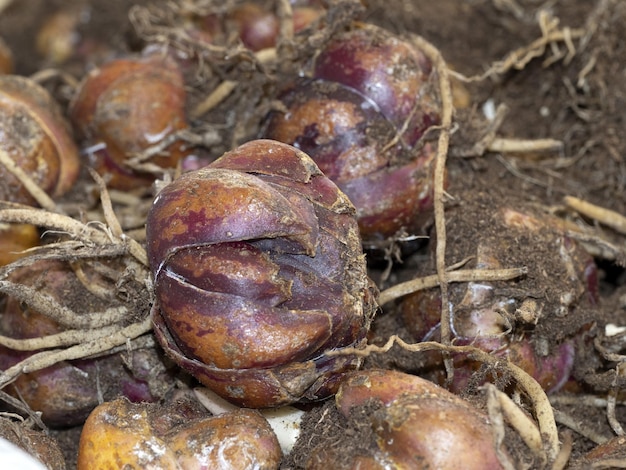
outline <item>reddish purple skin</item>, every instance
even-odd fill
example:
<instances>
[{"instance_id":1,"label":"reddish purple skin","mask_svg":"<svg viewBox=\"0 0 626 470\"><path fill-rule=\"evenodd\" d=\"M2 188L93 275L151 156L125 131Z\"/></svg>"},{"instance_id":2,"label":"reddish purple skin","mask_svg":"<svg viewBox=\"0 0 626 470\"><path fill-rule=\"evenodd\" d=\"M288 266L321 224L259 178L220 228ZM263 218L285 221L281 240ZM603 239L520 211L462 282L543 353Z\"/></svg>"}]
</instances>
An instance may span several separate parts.
<instances>
[{"instance_id":1,"label":"reddish purple skin","mask_svg":"<svg viewBox=\"0 0 626 470\"><path fill-rule=\"evenodd\" d=\"M276 243L283 243L294 253L311 253L313 240L317 237L315 220L325 208L344 211L347 216L353 209L343 203L335 185L322 174L313 162L303 164L294 151L286 151L273 142L278 154L273 158L262 150L255 152L244 145L230 152L207 167L182 175L178 183L169 185L160 192L148 216L147 225L148 253L153 271L176 250L182 247L252 239L276 239ZM263 203L262 212L253 217L247 213L242 217L242 211L247 211L247 207L225 197L219 200L225 206L223 212L217 215L208 215L207 210L217 197L215 191L230 194L223 187L223 178L213 170L237 171L237 189L259 194L258 199ZM296 197L291 189L298 189L302 197L294 204L287 201ZM294 220L287 226L284 222L284 214L289 210ZM185 201L185 206L179 205L180 201Z\"/></svg>"},{"instance_id":2,"label":"reddish purple skin","mask_svg":"<svg viewBox=\"0 0 626 470\"><path fill-rule=\"evenodd\" d=\"M266 137L289 143L307 153L316 163L325 175L338 184L388 166L393 159L401 159L403 150L406 158L410 158L400 143L383 152L383 146L394 138L396 133L395 125L382 115L377 105L368 98L351 88L335 82L304 79L296 82L294 86L283 93L280 98L288 110L287 114L275 112L268 116L263 133ZM366 149L371 149L372 158L364 163L360 155ZM332 112L321 104L335 102L338 106ZM332 136L327 130L333 128Z\"/></svg>"},{"instance_id":3,"label":"reddish purple skin","mask_svg":"<svg viewBox=\"0 0 626 470\"><path fill-rule=\"evenodd\" d=\"M260 140L248 143L226 154L207 167L184 175L163 189L154 202L147 221L147 247L155 282L156 303L153 312L156 337L174 361L220 395L242 406L263 407L323 398L338 385L335 376L358 366L360 360L352 355L338 359L325 357L325 351L359 344L365 337L374 306L367 280L354 208L349 201L306 155L289 145L269 140Z\"/></svg>"},{"instance_id":4,"label":"reddish purple skin","mask_svg":"<svg viewBox=\"0 0 626 470\"><path fill-rule=\"evenodd\" d=\"M292 242L291 249L297 252L306 252L311 242L308 238L312 236L306 222L311 220L314 216L311 208L290 206L286 200L278 195L265 183L253 176L242 173L238 173L236 185L226 189L222 183L224 172L215 172L213 168L206 167L197 171L185 174L175 183L169 185L159 193L147 220L148 244L148 253L153 271L157 270L161 262L165 260L179 248L218 243L222 241L238 241L250 239L266 238L268 233L276 237L283 237ZM225 201L225 207L218 214L209 209L218 191L222 200L234 189L241 195L240 199ZM250 213L241 200L250 197L256 193L261 194L260 199L269 203L262 205L260 212ZM288 226L282 223L283 214L290 209L292 223ZM178 206L179 201L185 201L184 205ZM180 210L172 211L172 207Z\"/></svg>"},{"instance_id":5,"label":"reddish purple skin","mask_svg":"<svg viewBox=\"0 0 626 470\"><path fill-rule=\"evenodd\" d=\"M306 359L316 350L324 346L330 336L331 326L326 312L308 309L306 316L300 311L289 310L283 306L276 308L238 296L198 289L169 275L166 270L158 279L156 291L161 311L167 316L166 322L182 351L190 357L198 358L197 348L205 341L217 341L227 335L231 347L238 346L238 351L228 355L227 360L216 359L218 367L227 368L231 362L237 364L237 368L266 368L278 363L287 363ZM289 342L291 332L300 329L307 329L317 332L306 344L300 344L274 351L270 354L264 354L264 350L268 347L259 336L266 335L276 341ZM193 310L194 318L177 313ZM191 338L180 339L183 333L191 333Z\"/></svg>"},{"instance_id":6,"label":"reddish purple skin","mask_svg":"<svg viewBox=\"0 0 626 470\"><path fill-rule=\"evenodd\" d=\"M288 111L269 113L262 136L294 145L310 155L324 173L343 190L356 207L361 235L366 242L377 242L401 234L423 234L424 228L432 217L433 197L433 163L435 152L429 145L422 148L416 145L428 128L440 124L440 106L435 92L436 82L430 61L415 45L385 30L369 25L356 25L352 30L339 33L326 44L315 59L312 69L312 78L297 80L279 96Z\"/></svg>"},{"instance_id":7,"label":"reddish purple skin","mask_svg":"<svg viewBox=\"0 0 626 470\"><path fill-rule=\"evenodd\" d=\"M341 84L319 80L301 80L281 97L288 113L274 113L269 115L265 125L264 136L296 146L310 155L324 173L336 183L356 207L361 235L366 241L381 240L392 236L403 229L410 233L421 233L426 222L430 219L433 205L433 161L435 153L430 145L411 151L400 142L391 146L387 145L396 137L396 130L393 124L382 115L375 103L359 93Z\"/></svg>"},{"instance_id":8,"label":"reddish purple skin","mask_svg":"<svg viewBox=\"0 0 626 470\"><path fill-rule=\"evenodd\" d=\"M414 145L424 133L427 128L440 122L439 109L426 84L432 71L432 64L421 51L406 41L382 29L371 27L363 27L336 36L316 58L313 74L314 77L343 84L356 90L376 103L384 115L400 129L408 118L412 119L404 138L408 145ZM411 113L417 108L412 118Z\"/></svg>"},{"instance_id":9,"label":"reddish purple skin","mask_svg":"<svg viewBox=\"0 0 626 470\"><path fill-rule=\"evenodd\" d=\"M393 235L402 227L410 233L419 233L431 217L433 205L433 168L430 164L434 154L430 146L426 146L420 156L404 166L385 169L360 178L337 184L340 188L350 199L357 208L360 229L363 237L368 240L383 239Z\"/></svg>"},{"instance_id":10,"label":"reddish purple skin","mask_svg":"<svg viewBox=\"0 0 626 470\"><path fill-rule=\"evenodd\" d=\"M207 246L182 249L169 262L168 269L185 279L194 286L204 290L241 296L267 306L275 306L289 300L288 282L276 279L278 266L272 263L268 256L250 243L240 242L232 243L221 243ZM232 267L243 269L254 269L258 272L256 278L243 277L232 274L227 268Z\"/></svg>"},{"instance_id":11,"label":"reddish purple skin","mask_svg":"<svg viewBox=\"0 0 626 470\"><path fill-rule=\"evenodd\" d=\"M168 329L160 312L153 310L154 320L154 332L159 342L178 365L223 397L243 407L260 408L271 405L276 406L298 402L309 402L321 400L335 393L345 372L356 369L361 362L353 356L345 355L334 356L320 355L306 362L296 362L268 369L224 369L216 368L187 356L182 352ZM300 390L305 390L303 395Z\"/></svg>"}]
</instances>

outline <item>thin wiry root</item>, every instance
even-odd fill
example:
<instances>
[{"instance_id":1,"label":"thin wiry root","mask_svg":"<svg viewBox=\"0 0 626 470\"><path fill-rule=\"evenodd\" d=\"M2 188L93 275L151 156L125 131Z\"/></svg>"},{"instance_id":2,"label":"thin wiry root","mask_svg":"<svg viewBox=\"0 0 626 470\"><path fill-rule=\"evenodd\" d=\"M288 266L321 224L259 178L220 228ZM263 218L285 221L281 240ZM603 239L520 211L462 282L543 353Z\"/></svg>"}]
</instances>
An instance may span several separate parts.
<instances>
[{"instance_id":1,"label":"thin wiry root","mask_svg":"<svg viewBox=\"0 0 626 470\"><path fill-rule=\"evenodd\" d=\"M526 272L526 268L511 268L509 269L479 269L452 271L448 273L448 282L464 282L487 281L508 280L523 276ZM393 286L381 292L378 301L380 305L382 305L409 294L438 286L440 281L438 275L432 275L424 277L413 279Z\"/></svg>"},{"instance_id":2,"label":"thin wiry root","mask_svg":"<svg viewBox=\"0 0 626 470\"><path fill-rule=\"evenodd\" d=\"M0 373L0 389L12 382L20 375L49 367L62 361L73 360L109 354L121 347L128 347L129 342L150 332L152 327L150 314L132 311L133 306L109 304L103 311L78 313L54 298L34 287L9 280L9 275L15 270L26 267L42 259L57 259L73 263L76 268L79 259L123 258L122 269L115 277L116 269L112 267L105 277L112 280L126 276L134 279L149 289L148 259L145 249L136 241L125 234L114 212L111 199L102 179L98 174L91 173L99 188L104 222L94 222L84 223L69 216L43 209L36 209L0 200L0 222L25 223L43 227L50 233L56 232L62 236L61 241L30 250L30 254L0 269L0 293L11 296L24 303L31 309L50 318L67 330L59 333L37 338L19 339L0 336L0 345L16 350L37 352ZM90 283L79 266L76 271L78 279L85 284ZM129 325L129 318L137 318L139 316L143 319Z\"/></svg>"},{"instance_id":3,"label":"thin wiry root","mask_svg":"<svg viewBox=\"0 0 626 470\"><path fill-rule=\"evenodd\" d=\"M150 315L144 320L119 329L110 335L95 338L65 349L56 349L37 353L21 361L0 374L0 389L14 381L20 374L34 372L49 367L62 361L81 359L95 355L102 352L109 351L113 348L126 344L128 340L136 338L151 331L152 326Z\"/></svg>"},{"instance_id":4,"label":"thin wiry root","mask_svg":"<svg viewBox=\"0 0 626 470\"><path fill-rule=\"evenodd\" d=\"M109 228L100 222L86 224L67 216L39 209L25 208L10 208L0 210L0 222L22 223L45 227L50 231L55 231L66 234L72 238L82 241L88 246L93 245L105 246L112 245L119 245L127 247L129 253L145 266L149 266L146 253L139 243L123 234L116 238Z\"/></svg>"},{"instance_id":5,"label":"thin wiry root","mask_svg":"<svg viewBox=\"0 0 626 470\"><path fill-rule=\"evenodd\" d=\"M441 293L441 323L440 332L441 342L445 345L449 345L451 341L450 312L448 308L448 277L445 262L446 240L445 205L446 196L445 187L446 163L450 139L450 131L452 127L452 118L454 110L452 89L449 74L449 70L442 55L438 49L420 36L412 35L411 38L413 42L431 61L438 77L439 93L441 104L441 115L440 132L437 147L433 179L433 199L435 223L435 229L437 237L435 248L436 252L436 271ZM444 354L444 363L448 379L452 381L454 370L451 359Z\"/></svg>"},{"instance_id":6,"label":"thin wiry root","mask_svg":"<svg viewBox=\"0 0 626 470\"><path fill-rule=\"evenodd\" d=\"M544 61L543 65L548 66L560 60L567 64L572 60L576 53L576 49L573 43L574 39L584 38L586 33L585 29L558 28L559 20L551 16L546 10L540 12L539 19L539 24L543 35L529 44L513 51L506 56L503 60L496 62L483 74L471 77L466 77L454 71L450 71L451 75L460 80L465 82L482 81L490 77L501 75L513 69L518 70L524 69L529 62L536 58L543 56L549 48L552 55ZM564 50L558 47L559 43L566 46Z\"/></svg>"}]
</instances>

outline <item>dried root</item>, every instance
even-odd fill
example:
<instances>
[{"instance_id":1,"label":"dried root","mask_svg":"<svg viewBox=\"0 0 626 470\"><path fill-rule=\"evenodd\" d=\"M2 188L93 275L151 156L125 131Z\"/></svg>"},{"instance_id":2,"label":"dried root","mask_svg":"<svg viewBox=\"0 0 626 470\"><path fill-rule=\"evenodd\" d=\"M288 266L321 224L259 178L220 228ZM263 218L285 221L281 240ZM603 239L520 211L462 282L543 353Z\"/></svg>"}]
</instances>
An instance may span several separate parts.
<instances>
[{"instance_id":1,"label":"dried root","mask_svg":"<svg viewBox=\"0 0 626 470\"><path fill-rule=\"evenodd\" d=\"M117 273L118 278L129 275L144 288L147 296L151 295L147 256L143 247L136 241L125 234L114 213L111 199L102 179L98 175L92 174L101 191L102 215L105 222L92 222L84 223L68 216L45 209L37 209L6 202L0 203L0 222L34 224L60 236L60 241L32 249L28 255L0 269L0 293L16 298L33 310L50 318L68 330L52 335L29 339L16 339L0 335L0 345L20 351L39 351L4 371L0 375L0 389L15 380L20 374L40 370L66 360L80 359L108 353L119 347L132 347L132 341L151 332L151 319L148 312L135 312L132 302L117 302L101 311L87 312L76 312L35 287L14 282L8 277L12 272L40 260L53 259L67 261L74 266L74 271L83 285L90 282L82 270L81 262L90 262L96 259L121 259L124 272ZM103 299L110 298L111 293L102 286L93 285ZM114 273L104 273L114 277Z\"/></svg>"},{"instance_id":2,"label":"dried root","mask_svg":"<svg viewBox=\"0 0 626 470\"><path fill-rule=\"evenodd\" d=\"M448 272L447 282L466 282L487 281L508 280L523 276L526 272L525 268L511 268L507 269L486 269L464 270L452 271ZM393 286L381 292L378 301L380 306L414 292L431 288L440 285L440 281L438 275L433 275L414 279Z\"/></svg>"},{"instance_id":3,"label":"dried root","mask_svg":"<svg viewBox=\"0 0 626 470\"><path fill-rule=\"evenodd\" d=\"M481 81L491 77L499 76L511 70L522 70L533 60L544 55L547 51L552 52L550 56L543 61L544 68L561 60L567 65L573 59L577 52L574 40L584 38L587 32L585 29L572 29L568 27L559 28L559 19L554 17L546 10L541 10L538 19L542 36L529 44L513 51L500 61L494 63L487 71L480 75L468 77L450 70L450 74L460 81L466 82Z\"/></svg>"},{"instance_id":4,"label":"dried root","mask_svg":"<svg viewBox=\"0 0 626 470\"><path fill-rule=\"evenodd\" d=\"M454 107L448 67L438 49L424 39L418 36L411 36L412 40L416 45L431 61L439 79L439 91L441 103L441 130L439 135L437 151L435 162L433 191L435 223L435 228L437 236L436 249L436 268L438 281L441 292L441 340L444 345L449 345L451 340L450 321L450 312L448 308L448 275L445 264L446 237L445 208L446 195L445 190L445 177L446 165ZM451 362L446 359L446 367L449 376L453 375Z\"/></svg>"}]
</instances>

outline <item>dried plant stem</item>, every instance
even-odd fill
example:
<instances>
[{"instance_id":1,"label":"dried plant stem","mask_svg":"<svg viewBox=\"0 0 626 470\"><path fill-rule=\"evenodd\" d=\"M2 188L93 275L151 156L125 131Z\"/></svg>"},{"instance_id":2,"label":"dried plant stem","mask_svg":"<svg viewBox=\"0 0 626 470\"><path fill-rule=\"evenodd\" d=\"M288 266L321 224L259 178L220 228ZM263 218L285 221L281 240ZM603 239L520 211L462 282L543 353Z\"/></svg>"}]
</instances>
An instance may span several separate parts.
<instances>
[{"instance_id":1,"label":"dried plant stem","mask_svg":"<svg viewBox=\"0 0 626 470\"><path fill-rule=\"evenodd\" d=\"M595 220L602 224L610 227L622 234L626 234L626 217L614 211L600 207L578 198L571 196L565 196L564 201L566 205L583 215Z\"/></svg>"},{"instance_id":2,"label":"dried plant stem","mask_svg":"<svg viewBox=\"0 0 626 470\"><path fill-rule=\"evenodd\" d=\"M418 48L423 51L433 64L434 69L438 75L439 83L439 92L442 106L441 115L441 128L438 141L437 153L435 158L434 179L434 200L435 228L437 236L436 249L436 268L441 294L441 340L444 345L449 345L451 341L450 320L450 312L448 306L448 275L445 264L446 236L445 213L445 181L446 161L452 124L453 106L453 98L447 65L438 49L421 37L412 35L413 40ZM447 363L446 368L450 377L453 372L451 365Z\"/></svg>"},{"instance_id":3,"label":"dried plant stem","mask_svg":"<svg viewBox=\"0 0 626 470\"><path fill-rule=\"evenodd\" d=\"M515 404L511 398L499 390L492 384L488 384L487 388L489 400L496 401L498 410L500 411L510 425L514 428L531 451L542 460L544 466L547 458L543 447L541 435L536 425L527 414L526 414Z\"/></svg>"},{"instance_id":4,"label":"dried plant stem","mask_svg":"<svg viewBox=\"0 0 626 470\"><path fill-rule=\"evenodd\" d=\"M0 280L0 292L14 297L20 301L25 303L33 310L41 313L51 318L64 327L85 329L88 328L97 328L114 324L119 322L129 315L126 307L122 306L111 307L101 312L84 313L78 314L58 302L53 298L40 292L38 289L6 280Z\"/></svg>"},{"instance_id":5,"label":"dried plant stem","mask_svg":"<svg viewBox=\"0 0 626 470\"><path fill-rule=\"evenodd\" d=\"M25 223L47 228L51 230L63 232L74 238L83 242L87 245L120 245L125 246L130 254L134 257L143 265L147 267L148 265L147 255L144 248L140 244L123 234L119 237L114 237L110 230L98 221L90 224L85 224L70 217L37 209L4 209L0 211L0 221L4 222ZM102 231L91 226L96 225L102 227Z\"/></svg>"},{"instance_id":6,"label":"dried plant stem","mask_svg":"<svg viewBox=\"0 0 626 470\"><path fill-rule=\"evenodd\" d=\"M123 328L119 328L115 333L102 337L98 337L66 349L58 350L51 350L37 353L9 368L0 374L0 389L10 383L23 373L28 373L43 369L62 361L81 359L97 354L101 352L108 351L117 346L126 344L128 340L133 339L150 331L152 326L150 315L145 320L135 323Z\"/></svg>"},{"instance_id":7,"label":"dried plant stem","mask_svg":"<svg viewBox=\"0 0 626 470\"><path fill-rule=\"evenodd\" d=\"M100 175L96 171L89 167L89 171L92 177L98 186L100 193L102 208L105 220L113 236L119 238L123 236L123 231L119 222L113 210L112 202L104 181Z\"/></svg>"},{"instance_id":8,"label":"dried plant stem","mask_svg":"<svg viewBox=\"0 0 626 470\"><path fill-rule=\"evenodd\" d=\"M203 100L197 105L193 109L190 113L190 118L196 120L214 108L225 99L229 96L231 92L235 89L238 84L238 81L228 80L224 80Z\"/></svg>"},{"instance_id":9,"label":"dried plant stem","mask_svg":"<svg viewBox=\"0 0 626 470\"><path fill-rule=\"evenodd\" d=\"M540 13L539 17L539 21L542 32L542 36L529 44L517 49L510 53L502 60L496 62L483 74L470 77L466 77L458 73L451 71L449 72L456 78L464 82L482 81L490 77L503 74L513 69L520 70L524 69L529 62L534 59L543 55L549 46L561 42L565 43L568 52L565 56L556 54L543 65L547 65L563 58L566 63L572 59L576 51L572 43L573 39L584 37L586 32L584 29L573 29L566 27L558 30L558 20L551 18L545 11Z\"/></svg>"},{"instance_id":10,"label":"dried plant stem","mask_svg":"<svg viewBox=\"0 0 626 470\"><path fill-rule=\"evenodd\" d=\"M562 141L554 139L517 139L496 137L487 145L487 149L492 152L509 153L520 153L524 154L533 153L552 152L562 150L564 145Z\"/></svg>"},{"instance_id":11,"label":"dried plant stem","mask_svg":"<svg viewBox=\"0 0 626 470\"><path fill-rule=\"evenodd\" d=\"M33 351L77 344L94 339L111 335L120 329L120 325L114 325L95 329L83 330L67 330L59 333L41 337L24 339L17 339L0 335L0 345L19 351Z\"/></svg>"},{"instance_id":12,"label":"dried plant stem","mask_svg":"<svg viewBox=\"0 0 626 470\"><path fill-rule=\"evenodd\" d=\"M545 392L536 380L518 366L500 357L495 356L483 350L470 346L458 346L446 345L436 342L426 342L409 344L396 335L392 335L383 346L369 345L362 349L354 348L347 348L340 350L327 352L328 355L337 355L348 354L365 357L373 353L387 353L395 344L407 351L414 352L422 352L435 350L450 353L466 354L469 358L492 366L505 366L518 386L526 395L532 404L533 410L546 449L548 461L554 461L559 453L559 437L552 407Z\"/></svg>"},{"instance_id":13,"label":"dried plant stem","mask_svg":"<svg viewBox=\"0 0 626 470\"><path fill-rule=\"evenodd\" d=\"M0 149L0 162L9 172L15 176L38 204L42 207L52 212L59 212L57 206L50 196L44 191L40 187L22 168L18 166L5 150Z\"/></svg>"},{"instance_id":14,"label":"dried plant stem","mask_svg":"<svg viewBox=\"0 0 626 470\"><path fill-rule=\"evenodd\" d=\"M575 419L570 415L557 409L553 410L556 421L572 430L578 434L588 439L597 444L602 444L607 442L610 439L599 433L594 429L589 426L586 426L583 419Z\"/></svg>"},{"instance_id":15,"label":"dried plant stem","mask_svg":"<svg viewBox=\"0 0 626 470\"><path fill-rule=\"evenodd\" d=\"M508 269L483 269L461 270L448 272L448 282L464 282L487 281L510 280L524 275L527 271L525 268L510 268ZM440 281L437 274L410 280L393 286L381 292L378 301L380 305L382 305L409 294L417 291L432 288L438 286Z\"/></svg>"}]
</instances>

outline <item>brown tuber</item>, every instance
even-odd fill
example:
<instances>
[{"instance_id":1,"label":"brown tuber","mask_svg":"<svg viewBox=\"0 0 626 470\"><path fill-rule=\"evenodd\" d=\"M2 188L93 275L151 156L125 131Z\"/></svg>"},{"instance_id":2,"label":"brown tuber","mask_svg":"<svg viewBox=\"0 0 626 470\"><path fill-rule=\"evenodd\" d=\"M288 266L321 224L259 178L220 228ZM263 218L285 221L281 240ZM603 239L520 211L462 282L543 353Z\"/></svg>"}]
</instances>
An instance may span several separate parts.
<instances>
[{"instance_id":1,"label":"brown tuber","mask_svg":"<svg viewBox=\"0 0 626 470\"><path fill-rule=\"evenodd\" d=\"M0 36L0 74L9 74L13 73L14 69L14 60L12 52L10 48L6 44L4 40Z\"/></svg>"},{"instance_id":2,"label":"brown tuber","mask_svg":"<svg viewBox=\"0 0 626 470\"><path fill-rule=\"evenodd\" d=\"M234 403L249 407L266 407L320 399L334 393L341 373L358 367L360 359L351 355L327 356L326 351L361 345L369 328L375 305L371 284L367 275L353 206L306 154L286 144L268 140L256 140L243 145L225 154L209 166L185 174L162 190L157 197L147 219L147 249L154 278L157 301L153 309L155 333L168 354L182 367L219 395Z\"/></svg>"},{"instance_id":3,"label":"brown tuber","mask_svg":"<svg viewBox=\"0 0 626 470\"><path fill-rule=\"evenodd\" d=\"M40 242L40 236L37 227L29 224L16 224L0 223L0 267L8 264L20 258L25 255L24 250L38 246Z\"/></svg>"},{"instance_id":4,"label":"brown tuber","mask_svg":"<svg viewBox=\"0 0 626 470\"><path fill-rule=\"evenodd\" d=\"M280 23L279 19L274 13L264 9L256 3L246 2L234 9L230 16L229 20L234 23L239 32L239 36L243 44L250 49L256 51L276 46L279 33ZM294 5L292 10L293 18L294 34L298 33L307 27L322 15L323 11L319 6L304 6Z\"/></svg>"},{"instance_id":5,"label":"brown tuber","mask_svg":"<svg viewBox=\"0 0 626 470\"><path fill-rule=\"evenodd\" d=\"M224 43L236 38L246 47L254 52L275 47L279 38L280 20L276 13L254 2L242 2L222 15L212 13L190 22L192 26L189 32L193 36L210 43ZM300 33L310 26L324 14L324 10L318 1L306 2L292 2L292 17L294 34Z\"/></svg>"},{"instance_id":6,"label":"brown tuber","mask_svg":"<svg viewBox=\"0 0 626 470\"><path fill-rule=\"evenodd\" d=\"M182 75L176 62L170 57L158 53L144 57L113 60L90 72L83 80L71 103L70 112L73 121L84 139L83 151L88 155L90 165L109 181L107 186L118 189L132 189L138 186L148 186L156 179L152 170L162 168L173 168L186 153L185 145L179 141L167 146L155 155L149 155L134 166L129 165L132 158L141 156L142 152L158 144L175 132L187 128L185 109L186 95Z\"/></svg>"},{"instance_id":7,"label":"brown tuber","mask_svg":"<svg viewBox=\"0 0 626 470\"><path fill-rule=\"evenodd\" d=\"M313 77L342 84L352 88L376 104L384 116L394 124L400 135L401 140L410 146L414 146L430 126L440 124L440 105L435 90L435 73L430 59L414 44L382 28L367 24L358 24L352 30L339 34L328 43L316 58L313 68Z\"/></svg>"},{"instance_id":8,"label":"brown tuber","mask_svg":"<svg viewBox=\"0 0 626 470\"><path fill-rule=\"evenodd\" d=\"M334 468L349 469L365 468L382 470L389 468L456 470L461 469L501 469L490 424L488 418L466 401L431 382L416 376L390 370L371 369L347 374L335 398L337 410L347 419L358 419L360 423L369 422L375 441L369 448L369 454L357 455L350 464L338 466L334 449L323 446L314 449L307 463L307 468L314 469ZM360 427L365 439L371 434Z\"/></svg>"}]
</instances>

